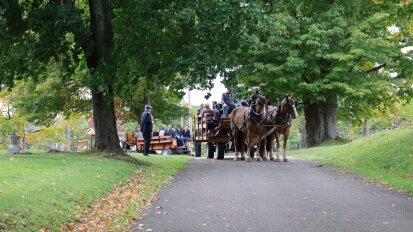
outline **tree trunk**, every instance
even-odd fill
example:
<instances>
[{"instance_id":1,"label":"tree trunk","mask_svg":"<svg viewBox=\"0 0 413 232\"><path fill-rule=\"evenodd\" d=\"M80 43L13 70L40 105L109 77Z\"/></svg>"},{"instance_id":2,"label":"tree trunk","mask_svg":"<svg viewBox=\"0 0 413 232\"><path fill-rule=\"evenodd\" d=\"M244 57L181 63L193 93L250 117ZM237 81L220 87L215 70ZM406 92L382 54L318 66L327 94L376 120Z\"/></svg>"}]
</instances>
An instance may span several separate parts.
<instances>
[{"instance_id":1,"label":"tree trunk","mask_svg":"<svg viewBox=\"0 0 413 232\"><path fill-rule=\"evenodd\" d=\"M364 136L368 136L369 134L369 118L366 117L364 120L364 124L363 133Z\"/></svg>"},{"instance_id":2,"label":"tree trunk","mask_svg":"<svg viewBox=\"0 0 413 232\"><path fill-rule=\"evenodd\" d=\"M98 93L94 92L92 94L93 110L94 118L93 116L95 131L95 148L100 151L105 151L116 152L121 150L116 126L116 121L113 98L111 94L106 96L102 93Z\"/></svg>"},{"instance_id":3,"label":"tree trunk","mask_svg":"<svg viewBox=\"0 0 413 232\"><path fill-rule=\"evenodd\" d=\"M146 105L150 105L151 104L150 101L150 96L146 96L145 94L143 101L144 104Z\"/></svg>"},{"instance_id":4,"label":"tree trunk","mask_svg":"<svg viewBox=\"0 0 413 232\"><path fill-rule=\"evenodd\" d=\"M307 135L305 127L301 128L303 127L299 127L300 138L299 149L303 149L307 147L306 142L307 142L306 137L306 133Z\"/></svg>"},{"instance_id":5,"label":"tree trunk","mask_svg":"<svg viewBox=\"0 0 413 232\"><path fill-rule=\"evenodd\" d=\"M309 103L308 101L304 101L304 109L306 124L305 128L306 130L306 143L307 147L311 147L319 144L326 140L335 139L337 135L336 125L337 115L337 107L338 109L337 100L337 95L330 95L325 102Z\"/></svg>"},{"instance_id":6,"label":"tree trunk","mask_svg":"<svg viewBox=\"0 0 413 232\"><path fill-rule=\"evenodd\" d=\"M93 110L93 116L95 132L95 149L102 151L116 152L121 151L117 130L114 103L113 87L115 80L115 75L111 72L100 72L102 73L95 72L99 67L100 62L105 58L110 61L110 54L109 50L113 47L113 34L112 21L108 0L89 0L89 6L91 18L90 26L92 34L90 42L92 48L89 54L86 50L88 68L92 71L92 75L96 75L97 78L103 78L103 82L96 81L97 85L91 86ZM98 91L98 84L105 85L106 92ZM109 77L102 75L110 75Z\"/></svg>"}]
</instances>

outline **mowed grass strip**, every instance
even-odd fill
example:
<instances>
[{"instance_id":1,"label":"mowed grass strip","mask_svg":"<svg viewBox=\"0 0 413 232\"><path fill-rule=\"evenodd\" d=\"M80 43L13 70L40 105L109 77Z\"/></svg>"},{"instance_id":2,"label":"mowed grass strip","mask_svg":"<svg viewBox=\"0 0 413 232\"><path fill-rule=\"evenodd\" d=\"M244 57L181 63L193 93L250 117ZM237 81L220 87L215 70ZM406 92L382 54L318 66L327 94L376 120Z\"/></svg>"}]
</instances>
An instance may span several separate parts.
<instances>
[{"instance_id":1,"label":"mowed grass strip","mask_svg":"<svg viewBox=\"0 0 413 232\"><path fill-rule=\"evenodd\" d=\"M413 129L398 129L396 130L386 131L363 138L344 145L335 146L319 147L301 150L291 151L290 154L299 158L315 160L323 162L358 173L366 177L375 179L383 183L408 192L413 193Z\"/></svg>"},{"instance_id":2,"label":"mowed grass strip","mask_svg":"<svg viewBox=\"0 0 413 232\"><path fill-rule=\"evenodd\" d=\"M81 155L75 154L52 154L42 153L26 155L8 155L1 152L0 157L0 230L25 231L38 231L43 228L54 230L59 230L60 225L76 221L79 213L84 212L85 207L92 205L108 195L112 190L121 185L139 168L143 169L143 175L163 177L167 181L166 173L170 174L176 171L176 167L182 167L186 164L184 160L180 161L181 165L174 165L166 171L162 170L157 175L157 170L168 166L169 160L153 158L148 162L149 166L139 166L121 161L105 158L96 154ZM156 189L149 185L147 189ZM156 188L160 185L156 183Z\"/></svg>"},{"instance_id":3,"label":"mowed grass strip","mask_svg":"<svg viewBox=\"0 0 413 232\"><path fill-rule=\"evenodd\" d=\"M168 185L172 175L186 166L187 161L193 157L187 156L172 156L152 155L146 158L142 154L132 153L131 155L145 165L138 168L132 180L126 188L119 188L110 196L97 204L98 208L94 211L90 212L86 215L87 220L81 222L74 227L68 224L67 228L75 228L74 231L129 231L131 223L140 217L141 211L154 200L156 200L156 193L159 188ZM136 173L139 173L137 177Z\"/></svg>"}]
</instances>

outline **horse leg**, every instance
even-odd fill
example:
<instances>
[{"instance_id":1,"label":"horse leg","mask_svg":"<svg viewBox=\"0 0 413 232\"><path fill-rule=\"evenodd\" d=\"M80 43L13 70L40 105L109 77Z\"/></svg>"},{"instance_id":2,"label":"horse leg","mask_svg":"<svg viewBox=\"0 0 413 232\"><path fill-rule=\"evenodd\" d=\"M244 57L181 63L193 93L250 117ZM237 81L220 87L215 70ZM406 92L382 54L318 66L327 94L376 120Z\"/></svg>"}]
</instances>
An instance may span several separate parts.
<instances>
[{"instance_id":1,"label":"horse leg","mask_svg":"<svg viewBox=\"0 0 413 232\"><path fill-rule=\"evenodd\" d=\"M239 150L241 154L241 160L245 160L245 134L242 132L240 132L239 143Z\"/></svg>"},{"instance_id":2,"label":"horse leg","mask_svg":"<svg viewBox=\"0 0 413 232\"><path fill-rule=\"evenodd\" d=\"M276 140L276 157L275 162L281 162L280 157L280 136L277 132L275 136Z\"/></svg>"},{"instance_id":3,"label":"horse leg","mask_svg":"<svg viewBox=\"0 0 413 232\"><path fill-rule=\"evenodd\" d=\"M284 137L284 142L283 147L284 151L283 156L283 162L288 162L287 155L288 145L287 141L288 143L288 140L289 132L286 132L283 137Z\"/></svg>"},{"instance_id":4,"label":"horse leg","mask_svg":"<svg viewBox=\"0 0 413 232\"><path fill-rule=\"evenodd\" d=\"M262 144L261 142L262 136L257 136L257 150L256 161L259 161L260 162L264 160L261 158L262 153L261 152L261 144Z\"/></svg>"},{"instance_id":5,"label":"horse leg","mask_svg":"<svg viewBox=\"0 0 413 232\"><path fill-rule=\"evenodd\" d=\"M248 130L247 135L247 156L245 160L248 162L251 162L252 160L251 155L252 139L252 132L251 134L250 130Z\"/></svg>"},{"instance_id":6,"label":"horse leg","mask_svg":"<svg viewBox=\"0 0 413 232\"><path fill-rule=\"evenodd\" d=\"M267 161L268 160L267 156L266 149L265 150L267 141L268 140L264 139L263 140L261 143L260 155L263 161Z\"/></svg>"},{"instance_id":7,"label":"horse leg","mask_svg":"<svg viewBox=\"0 0 413 232\"><path fill-rule=\"evenodd\" d=\"M234 139L233 137L234 145L234 160L237 161L239 160L238 151L239 153L238 149L239 145L238 147L239 140L238 135L239 132L235 132L237 133L233 133L234 137L233 135Z\"/></svg>"},{"instance_id":8,"label":"horse leg","mask_svg":"<svg viewBox=\"0 0 413 232\"><path fill-rule=\"evenodd\" d=\"M274 135L269 135L271 136L268 136L266 145L266 149L269 156L270 161L274 161L273 152L274 141L275 139Z\"/></svg>"},{"instance_id":9,"label":"horse leg","mask_svg":"<svg viewBox=\"0 0 413 232\"><path fill-rule=\"evenodd\" d=\"M238 152L238 148L237 143L238 140L234 138L234 151L235 155L234 153L234 159L235 161L239 160Z\"/></svg>"}]
</instances>

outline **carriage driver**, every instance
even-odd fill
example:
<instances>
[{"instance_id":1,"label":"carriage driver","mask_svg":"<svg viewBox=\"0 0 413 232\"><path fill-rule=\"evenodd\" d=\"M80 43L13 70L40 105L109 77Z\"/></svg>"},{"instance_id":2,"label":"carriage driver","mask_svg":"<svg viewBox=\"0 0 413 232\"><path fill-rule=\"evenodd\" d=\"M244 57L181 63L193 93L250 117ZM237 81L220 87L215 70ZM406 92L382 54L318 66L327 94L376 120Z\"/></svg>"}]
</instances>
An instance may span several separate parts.
<instances>
[{"instance_id":1,"label":"carriage driver","mask_svg":"<svg viewBox=\"0 0 413 232\"><path fill-rule=\"evenodd\" d=\"M250 107L252 103L253 104L256 99L260 96L260 92L259 88L256 88L255 93L252 95L251 96L249 100L248 99L248 104Z\"/></svg>"},{"instance_id":2,"label":"carriage driver","mask_svg":"<svg viewBox=\"0 0 413 232\"><path fill-rule=\"evenodd\" d=\"M227 89L227 92L222 94L222 99L220 100L224 103L223 107L223 111L224 117L228 117L228 116L236 106L235 103L235 98L233 92L232 94L232 90L229 86Z\"/></svg>"}]
</instances>

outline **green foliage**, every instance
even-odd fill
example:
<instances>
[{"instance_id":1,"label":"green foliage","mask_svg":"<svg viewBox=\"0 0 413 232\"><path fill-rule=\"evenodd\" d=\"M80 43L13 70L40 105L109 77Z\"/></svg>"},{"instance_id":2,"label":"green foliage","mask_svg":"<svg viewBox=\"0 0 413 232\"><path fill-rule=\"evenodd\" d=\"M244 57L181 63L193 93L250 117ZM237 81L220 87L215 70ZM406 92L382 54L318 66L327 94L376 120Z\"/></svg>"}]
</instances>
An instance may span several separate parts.
<instances>
[{"instance_id":1,"label":"green foliage","mask_svg":"<svg viewBox=\"0 0 413 232\"><path fill-rule=\"evenodd\" d=\"M4 6L1 21L6 27L0 45L0 69L2 73L0 82L12 87L17 79L29 80L26 94L15 99L21 110L30 115L30 120L39 123L49 123L59 112L67 114L84 110L86 101L81 101L75 89L81 87L112 94L107 81L114 83L113 95L121 102L122 109L128 113L127 119L139 117L139 109L143 109L143 99L149 96L158 116L167 122L187 112L178 105L184 87L197 88L210 87L216 75L235 63L236 57L234 51L239 45L237 32L242 24L242 19L245 15L238 2L218 1L214 0L202 1L175 1L167 2L142 0L111 2L111 9L113 13L114 47L106 52L105 56L93 71L86 59L94 48L90 40L90 31L88 26L90 19L88 2L84 1L23 1L7 0ZM27 98L37 99L28 103ZM44 86L35 86L39 83Z\"/></svg>"},{"instance_id":2,"label":"green foliage","mask_svg":"<svg viewBox=\"0 0 413 232\"><path fill-rule=\"evenodd\" d=\"M257 25L251 25L250 38L257 38L251 46L251 50L241 59L244 65L237 71L241 81L246 86L261 86L264 94L270 94L276 96L291 94L307 103L323 102L333 94L339 94L340 116L354 120L359 120L365 116L371 114L373 109L387 107L398 97L412 97L408 93L412 92L413 70L411 63L412 53L403 54L400 49L408 45L399 41L406 33L404 19L400 14L407 11L409 7L388 1L334 1L333 5L324 1L298 1L282 1L275 4L263 5L263 12ZM376 72L369 72L372 68L385 63L385 68ZM399 32L391 32L388 28L394 25L400 28ZM358 7L355 12L354 5Z\"/></svg>"},{"instance_id":3,"label":"green foliage","mask_svg":"<svg viewBox=\"0 0 413 232\"><path fill-rule=\"evenodd\" d=\"M205 1L171 1L167 3L160 1L139 0L123 2L114 7L118 17L114 19L115 36L115 42L120 61L119 72L128 76L127 82L136 82L144 77L148 80L147 87L151 88L166 85L172 88L180 90L184 87L206 87L211 85L217 73L224 71L228 64L235 60L232 50L238 48L237 32L240 26L242 13L238 2L209 0ZM130 85L123 85L124 89ZM120 84L126 80L120 80Z\"/></svg>"},{"instance_id":4,"label":"green foliage","mask_svg":"<svg viewBox=\"0 0 413 232\"><path fill-rule=\"evenodd\" d=\"M4 91L5 92L0 92L0 100L3 104L8 106L4 107L8 109L2 109L2 115L0 115L0 138L4 138L8 135L22 135L25 124L27 124L26 120L27 119L16 112L15 108L11 107L10 105L8 95L7 97L8 92Z\"/></svg>"},{"instance_id":5,"label":"green foliage","mask_svg":"<svg viewBox=\"0 0 413 232\"><path fill-rule=\"evenodd\" d=\"M397 129L380 133L364 138L358 140L346 145L322 147L292 151L291 154L301 158L318 160L324 162L335 165L335 166L353 171L367 177L375 179L385 183L407 191L413 194L413 156L412 152L413 136L413 131L410 129Z\"/></svg>"},{"instance_id":6,"label":"green foliage","mask_svg":"<svg viewBox=\"0 0 413 232\"><path fill-rule=\"evenodd\" d=\"M2 119L0 122L0 130L4 136L4 134L11 135L15 135L18 131L18 127L15 122L11 119Z\"/></svg>"},{"instance_id":7,"label":"green foliage","mask_svg":"<svg viewBox=\"0 0 413 232\"><path fill-rule=\"evenodd\" d=\"M65 82L57 75L50 75L44 79L41 83L37 83L30 79L25 82L20 82L13 90L10 95L10 99L17 112L22 115L26 115L27 120L37 125L51 125L60 114L65 118L69 118L75 114L80 113L87 115L90 114L90 106L91 102L88 98L86 89L82 88L72 82Z\"/></svg>"}]
</instances>

